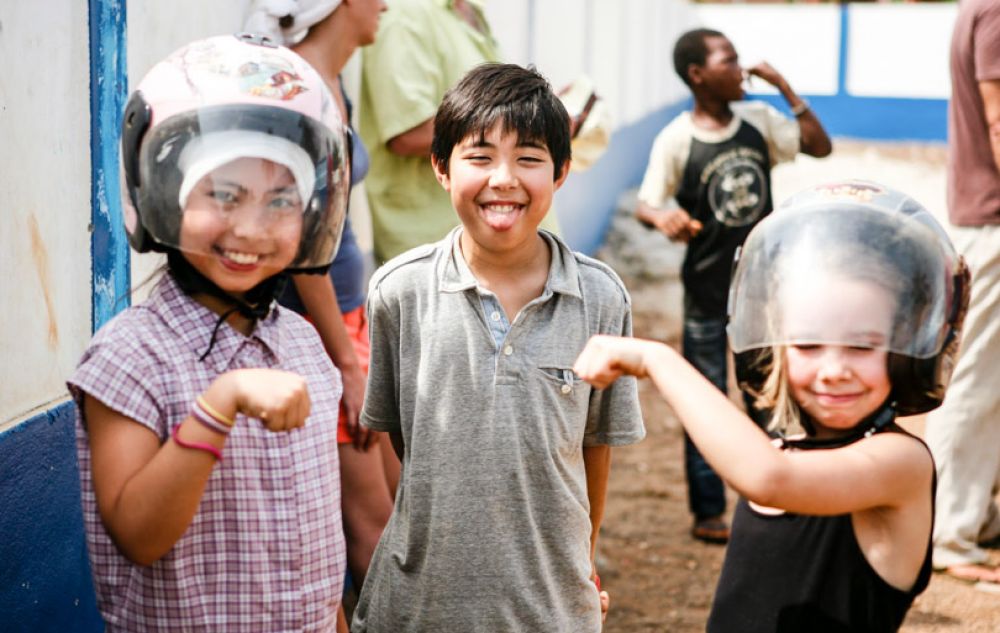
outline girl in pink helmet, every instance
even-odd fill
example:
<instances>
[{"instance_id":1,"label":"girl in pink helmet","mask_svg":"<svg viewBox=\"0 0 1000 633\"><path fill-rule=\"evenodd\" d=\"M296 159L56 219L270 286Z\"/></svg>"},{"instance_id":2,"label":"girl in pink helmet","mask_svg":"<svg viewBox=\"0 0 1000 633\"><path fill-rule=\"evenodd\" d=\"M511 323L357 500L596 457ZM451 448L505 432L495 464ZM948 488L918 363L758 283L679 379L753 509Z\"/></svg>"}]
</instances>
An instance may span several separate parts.
<instances>
[{"instance_id":1,"label":"girl in pink helmet","mask_svg":"<svg viewBox=\"0 0 1000 633\"><path fill-rule=\"evenodd\" d=\"M602 388L624 373L652 379L706 459L742 497L735 511L730 542L707 627L708 632L897 631L912 601L929 584L935 473L933 460L925 444L896 424L895 416L924 412L941 404L951 372L967 300L968 273L942 230L926 210L909 197L872 183L853 181L815 188L795 196L751 232L738 261L730 290L728 335L736 356L737 379L762 408L773 410L773 441L671 348L648 340L592 338L574 368L586 380Z\"/></svg>"},{"instance_id":2,"label":"girl in pink helmet","mask_svg":"<svg viewBox=\"0 0 1000 633\"><path fill-rule=\"evenodd\" d=\"M135 250L165 252L167 268L146 301L119 314L95 335L68 384L77 404L77 432L86 533L99 607L110 631L335 630L345 566L336 437L341 381L311 326L274 302L288 271L326 271L336 252L344 219L348 182L345 131L330 93L319 75L295 53L253 37L225 36L190 43L152 68L131 97L123 119L122 162L126 230Z\"/></svg>"}]
</instances>

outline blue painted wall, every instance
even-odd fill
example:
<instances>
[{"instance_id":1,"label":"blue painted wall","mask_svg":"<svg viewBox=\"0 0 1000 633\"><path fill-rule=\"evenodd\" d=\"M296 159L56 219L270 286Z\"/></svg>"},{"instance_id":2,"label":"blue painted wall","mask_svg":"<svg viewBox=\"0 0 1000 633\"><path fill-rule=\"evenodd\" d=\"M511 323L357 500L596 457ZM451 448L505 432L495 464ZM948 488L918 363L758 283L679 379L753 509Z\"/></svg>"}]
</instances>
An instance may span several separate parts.
<instances>
[{"instance_id":1,"label":"blue painted wall","mask_svg":"<svg viewBox=\"0 0 1000 633\"><path fill-rule=\"evenodd\" d=\"M97 611L86 553L80 506L80 494L75 445L73 404L67 402L0 435L0 568L0 629L6 633L57 633L103 631L103 624Z\"/></svg>"},{"instance_id":2,"label":"blue painted wall","mask_svg":"<svg viewBox=\"0 0 1000 633\"><path fill-rule=\"evenodd\" d=\"M631 125L615 130L608 148L604 155L585 172L573 172L557 194L555 205L563 237L573 249L592 255L603 242L619 197L623 191L640 184L654 139L658 132L678 114L691 105L687 100L663 108L647 115Z\"/></svg>"}]
</instances>

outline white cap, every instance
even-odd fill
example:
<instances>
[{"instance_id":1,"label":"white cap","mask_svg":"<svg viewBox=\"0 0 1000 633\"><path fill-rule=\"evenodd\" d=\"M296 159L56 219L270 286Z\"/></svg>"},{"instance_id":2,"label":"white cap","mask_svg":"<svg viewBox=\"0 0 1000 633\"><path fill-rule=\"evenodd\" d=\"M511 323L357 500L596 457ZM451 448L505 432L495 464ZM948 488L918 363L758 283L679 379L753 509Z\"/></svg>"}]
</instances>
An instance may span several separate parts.
<instances>
[{"instance_id":1,"label":"white cap","mask_svg":"<svg viewBox=\"0 0 1000 633\"><path fill-rule=\"evenodd\" d=\"M294 177L304 211L313 193L316 177L316 169L306 151L296 144L284 138L251 130L228 130L206 134L193 139L184 147L178 160L178 167L184 175L178 194L179 209L184 209L190 192L201 179L214 170L235 160L243 158L256 158L268 160L287 167Z\"/></svg>"},{"instance_id":2,"label":"white cap","mask_svg":"<svg viewBox=\"0 0 1000 633\"><path fill-rule=\"evenodd\" d=\"M268 36L275 44L290 47L304 39L310 28L320 22L335 11L342 0L252 0L244 25L244 31ZM283 28L279 21L287 16L292 17L292 24L287 28Z\"/></svg>"}]
</instances>

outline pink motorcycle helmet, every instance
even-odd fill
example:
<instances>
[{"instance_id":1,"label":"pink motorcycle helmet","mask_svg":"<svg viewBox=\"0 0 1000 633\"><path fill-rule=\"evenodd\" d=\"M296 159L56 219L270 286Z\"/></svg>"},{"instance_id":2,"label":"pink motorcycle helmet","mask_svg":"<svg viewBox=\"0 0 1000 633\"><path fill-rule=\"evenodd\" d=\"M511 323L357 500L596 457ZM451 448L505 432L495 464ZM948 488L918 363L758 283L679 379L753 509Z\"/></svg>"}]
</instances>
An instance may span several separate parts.
<instances>
[{"instance_id":1,"label":"pink motorcycle helmet","mask_svg":"<svg viewBox=\"0 0 1000 633\"><path fill-rule=\"evenodd\" d=\"M260 36L243 34L212 37L190 43L152 67L131 95L122 118L121 151L124 223L131 245L137 252L180 250L180 224L187 196L199 179L218 167L241 158L262 158L287 167L294 178L302 215L302 230L297 256L286 269L291 272L321 272L329 267L337 251L345 219L349 186L348 145L344 125L331 94L319 74L294 52Z\"/></svg>"}]
</instances>

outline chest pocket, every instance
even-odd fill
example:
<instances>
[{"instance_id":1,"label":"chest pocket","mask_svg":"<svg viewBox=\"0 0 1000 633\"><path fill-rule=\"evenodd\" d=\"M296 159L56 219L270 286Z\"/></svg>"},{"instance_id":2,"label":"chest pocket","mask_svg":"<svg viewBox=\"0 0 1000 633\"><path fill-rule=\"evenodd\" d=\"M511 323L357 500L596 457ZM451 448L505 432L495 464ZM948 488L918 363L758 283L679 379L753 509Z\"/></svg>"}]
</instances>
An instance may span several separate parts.
<instances>
[{"instance_id":1,"label":"chest pocket","mask_svg":"<svg viewBox=\"0 0 1000 633\"><path fill-rule=\"evenodd\" d=\"M550 412L545 421L551 432L555 433L560 450L577 451L582 444L586 426L591 387L576 375L568 365L553 363L540 363L534 367L532 378L535 384L533 391L538 394L540 404L544 403L545 411Z\"/></svg>"}]
</instances>

